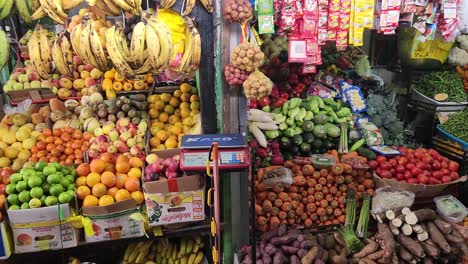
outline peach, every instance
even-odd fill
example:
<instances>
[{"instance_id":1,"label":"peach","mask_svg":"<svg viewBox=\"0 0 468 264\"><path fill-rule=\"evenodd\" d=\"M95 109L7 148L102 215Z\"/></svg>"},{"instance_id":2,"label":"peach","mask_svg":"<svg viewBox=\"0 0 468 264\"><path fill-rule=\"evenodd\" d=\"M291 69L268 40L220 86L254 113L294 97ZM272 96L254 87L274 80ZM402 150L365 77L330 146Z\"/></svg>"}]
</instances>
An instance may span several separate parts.
<instances>
[{"instance_id":1,"label":"peach","mask_svg":"<svg viewBox=\"0 0 468 264\"><path fill-rule=\"evenodd\" d=\"M96 84L95 78L94 80L92 77L87 77L84 81L86 87L88 87L88 88Z\"/></svg>"},{"instance_id":2,"label":"peach","mask_svg":"<svg viewBox=\"0 0 468 264\"><path fill-rule=\"evenodd\" d=\"M67 78L61 78L59 81L59 85L61 88L70 89L73 87L73 84L71 80Z\"/></svg>"},{"instance_id":3,"label":"peach","mask_svg":"<svg viewBox=\"0 0 468 264\"><path fill-rule=\"evenodd\" d=\"M85 81L81 79L75 79L73 82L73 88L76 90L80 90L84 88L85 86Z\"/></svg>"},{"instance_id":4,"label":"peach","mask_svg":"<svg viewBox=\"0 0 468 264\"><path fill-rule=\"evenodd\" d=\"M85 70L83 71L81 71L80 74L81 79L85 80L86 79L89 77L90 77L90 72Z\"/></svg>"},{"instance_id":5,"label":"peach","mask_svg":"<svg viewBox=\"0 0 468 264\"><path fill-rule=\"evenodd\" d=\"M34 72L29 73L28 76L29 81L41 80L40 79L40 77L38 73L33 71Z\"/></svg>"},{"instance_id":6,"label":"peach","mask_svg":"<svg viewBox=\"0 0 468 264\"><path fill-rule=\"evenodd\" d=\"M101 78L103 73L99 70L99 69L95 68L91 70L90 75L92 78L96 80Z\"/></svg>"},{"instance_id":7,"label":"peach","mask_svg":"<svg viewBox=\"0 0 468 264\"><path fill-rule=\"evenodd\" d=\"M91 70L95 68L93 66L89 64L85 64L85 70L89 72L93 71Z\"/></svg>"},{"instance_id":8,"label":"peach","mask_svg":"<svg viewBox=\"0 0 468 264\"><path fill-rule=\"evenodd\" d=\"M80 16L78 15L74 15L73 17L72 15L71 21L76 23L77 24L81 23L82 20Z\"/></svg>"},{"instance_id":9,"label":"peach","mask_svg":"<svg viewBox=\"0 0 468 264\"><path fill-rule=\"evenodd\" d=\"M78 65L77 67L77 71L80 73L84 71L85 71L85 65Z\"/></svg>"},{"instance_id":10,"label":"peach","mask_svg":"<svg viewBox=\"0 0 468 264\"><path fill-rule=\"evenodd\" d=\"M61 98L66 98L71 96L71 94L70 90L64 88L60 88L57 93L57 95Z\"/></svg>"},{"instance_id":11,"label":"peach","mask_svg":"<svg viewBox=\"0 0 468 264\"><path fill-rule=\"evenodd\" d=\"M78 56L76 54L74 57L73 55L72 61L73 59L73 64L76 66L82 65L83 63L82 59Z\"/></svg>"},{"instance_id":12,"label":"peach","mask_svg":"<svg viewBox=\"0 0 468 264\"><path fill-rule=\"evenodd\" d=\"M75 71L73 73L73 79L79 79L80 77L80 76L79 72Z\"/></svg>"}]
</instances>

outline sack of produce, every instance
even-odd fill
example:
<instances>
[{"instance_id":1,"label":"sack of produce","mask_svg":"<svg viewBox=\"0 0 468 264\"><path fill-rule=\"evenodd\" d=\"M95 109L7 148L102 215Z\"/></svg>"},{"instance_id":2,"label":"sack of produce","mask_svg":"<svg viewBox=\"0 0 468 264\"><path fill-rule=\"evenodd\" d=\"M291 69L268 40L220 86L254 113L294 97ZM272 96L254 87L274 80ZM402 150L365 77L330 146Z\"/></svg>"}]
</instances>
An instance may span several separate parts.
<instances>
[{"instance_id":1,"label":"sack of produce","mask_svg":"<svg viewBox=\"0 0 468 264\"><path fill-rule=\"evenodd\" d=\"M271 93L273 84L272 84L271 80L267 77L261 72L257 70L256 70L251 74L250 74L243 84L244 92L247 98L250 99L260 99L267 96Z\"/></svg>"}]
</instances>

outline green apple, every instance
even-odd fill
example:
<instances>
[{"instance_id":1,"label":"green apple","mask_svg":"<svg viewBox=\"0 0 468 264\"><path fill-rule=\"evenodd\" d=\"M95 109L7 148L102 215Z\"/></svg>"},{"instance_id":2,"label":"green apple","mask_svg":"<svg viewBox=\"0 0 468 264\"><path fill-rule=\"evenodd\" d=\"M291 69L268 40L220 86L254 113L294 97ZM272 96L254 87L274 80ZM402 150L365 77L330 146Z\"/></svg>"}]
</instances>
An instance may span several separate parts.
<instances>
[{"instance_id":1,"label":"green apple","mask_svg":"<svg viewBox=\"0 0 468 264\"><path fill-rule=\"evenodd\" d=\"M11 175L10 178L10 182L13 183L17 183L22 180L22 175L18 173L15 173Z\"/></svg>"},{"instance_id":2,"label":"green apple","mask_svg":"<svg viewBox=\"0 0 468 264\"><path fill-rule=\"evenodd\" d=\"M22 203L21 205L21 209L30 209L29 204L30 203Z\"/></svg>"},{"instance_id":3,"label":"green apple","mask_svg":"<svg viewBox=\"0 0 468 264\"><path fill-rule=\"evenodd\" d=\"M21 208L19 206L15 204L15 205L10 206L9 209L10 210L18 210Z\"/></svg>"},{"instance_id":4,"label":"green apple","mask_svg":"<svg viewBox=\"0 0 468 264\"><path fill-rule=\"evenodd\" d=\"M71 196L69 192L62 192L58 197L58 199L61 204L65 204L70 202L72 200L73 196L72 194Z\"/></svg>"},{"instance_id":5,"label":"green apple","mask_svg":"<svg viewBox=\"0 0 468 264\"><path fill-rule=\"evenodd\" d=\"M42 185L42 179L39 177L35 175L31 176L28 180L28 186L31 188L37 187Z\"/></svg>"},{"instance_id":6,"label":"green apple","mask_svg":"<svg viewBox=\"0 0 468 264\"><path fill-rule=\"evenodd\" d=\"M17 205L19 204L18 195L16 194L9 194L7 197L7 201L11 208L12 205Z\"/></svg>"},{"instance_id":7,"label":"green apple","mask_svg":"<svg viewBox=\"0 0 468 264\"><path fill-rule=\"evenodd\" d=\"M35 187L30 190L30 196L33 198L40 198L43 194L43 189L40 187Z\"/></svg>"},{"instance_id":8,"label":"green apple","mask_svg":"<svg viewBox=\"0 0 468 264\"><path fill-rule=\"evenodd\" d=\"M42 172L44 172L42 173L48 176L53 174L57 172L55 171L57 171L55 167L51 165L49 165L45 167L44 168Z\"/></svg>"},{"instance_id":9,"label":"green apple","mask_svg":"<svg viewBox=\"0 0 468 264\"><path fill-rule=\"evenodd\" d=\"M49 192L51 186L52 185L46 182L42 184L42 188L45 193Z\"/></svg>"},{"instance_id":10,"label":"green apple","mask_svg":"<svg viewBox=\"0 0 468 264\"><path fill-rule=\"evenodd\" d=\"M56 184L60 183L61 177L58 173L53 173L55 174L48 175L47 178L47 182L50 184Z\"/></svg>"},{"instance_id":11,"label":"green apple","mask_svg":"<svg viewBox=\"0 0 468 264\"><path fill-rule=\"evenodd\" d=\"M67 190L66 192L69 193L73 198L75 195L75 190Z\"/></svg>"},{"instance_id":12,"label":"green apple","mask_svg":"<svg viewBox=\"0 0 468 264\"><path fill-rule=\"evenodd\" d=\"M58 202L58 201L57 197L53 196L47 196L45 199L45 204L48 206L56 205Z\"/></svg>"},{"instance_id":13,"label":"green apple","mask_svg":"<svg viewBox=\"0 0 468 264\"><path fill-rule=\"evenodd\" d=\"M8 194L12 194L16 192L16 185L15 183L11 183L7 185L5 189L5 192Z\"/></svg>"},{"instance_id":14,"label":"green apple","mask_svg":"<svg viewBox=\"0 0 468 264\"><path fill-rule=\"evenodd\" d=\"M16 189L18 193L19 191L19 193L27 189L28 185L26 181L19 181L16 185Z\"/></svg>"},{"instance_id":15,"label":"green apple","mask_svg":"<svg viewBox=\"0 0 468 264\"><path fill-rule=\"evenodd\" d=\"M70 183L74 183L75 181L75 177L72 175L66 175L65 177Z\"/></svg>"},{"instance_id":16,"label":"green apple","mask_svg":"<svg viewBox=\"0 0 468 264\"><path fill-rule=\"evenodd\" d=\"M54 167L56 170L56 171L60 171L62 170L62 166L59 164L61 163L55 162L49 164Z\"/></svg>"},{"instance_id":17,"label":"green apple","mask_svg":"<svg viewBox=\"0 0 468 264\"><path fill-rule=\"evenodd\" d=\"M45 167L47 166L47 163L44 161L40 161L36 163L35 166L35 170L38 171L42 172Z\"/></svg>"},{"instance_id":18,"label":"green apple","mask_svg":"<svg viewBox=\"0 0 468 264\"><path fill-rule=\"evenodd\" d=\"M18 198L20 202L25 203L25 202L29 202L30 198L31 199L29 191L23 190L25 191L23 191L18 194Z\"/></svg>"},{"instance_id":19,"label":"green apple","mask_svg":"<svg viewBox=\"0 0 468 264\"><path fill-rule=\"evenodd\" d=\"M60 181L60 183L64 188L65 189L69 188L67 187L70 186L71 182L69 182L67 178L63 177L65 178L62 178Z\"/></svg>"},{"instance_id":20,"label":"green apple","mask_svg":"<svg viewBox=\"0 0 468 264\"><path fill-rule=\"evenodd\" d=\"M54 184L56 185L52 185L49 191L50 194L54 196L58 197L64 190L63 186L60 184Z\"/></svg>"},{"instance_id":21,"label":"green apple","mask_svg":"<svg viewBox=\"0 0 468 264\"><path fill-rule=\"evenodd\" d=\"M73 191L73 193L76 189L75 184L70 184L67 189L69 191Z\"/></svg>"},{"instance_id":22,"label":"green apple","mask_svg":"<svg viewBox=\"0 0 468 264\"><path fill-rule=\"evenodd\" d=\"M71 167L65 166L66 167L62 167L61 172L62 173L64 174L62 175L69 175L71 173L72 169Z\"/></svg>"},{"instance_id":23,"label":"green apple","mask_svg":"<svg viewBox=\"0 0 468 264\"><path fill-rule=\"evenodd\" d=\"M34 198L30 200L29 203L29 207L32 208L37 208L41 207L41 203L40 199L36 198Z\"/></svg>"},{"instance_id":24,"label":"green apple","mask_svg":"<svg viewBox=\"0 0 468 264\"><path fill-rule=\"evenodd\" d=\"M46 196L44 195L43 194L40 198L41 204L45 204Z\"/></svg>"}]
</instances>

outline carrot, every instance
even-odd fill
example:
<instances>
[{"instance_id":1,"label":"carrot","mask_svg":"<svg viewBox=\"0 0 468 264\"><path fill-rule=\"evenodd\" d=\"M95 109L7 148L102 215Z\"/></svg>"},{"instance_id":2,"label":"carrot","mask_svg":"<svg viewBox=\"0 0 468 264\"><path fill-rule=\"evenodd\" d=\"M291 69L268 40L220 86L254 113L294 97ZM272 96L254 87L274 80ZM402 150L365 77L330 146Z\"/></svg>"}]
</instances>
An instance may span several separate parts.
<instances>
[{"instance_id":1,"label":"carrot","mask_svg":"<svg viewBox=\"0 0 468 264\"><path fill-rule=\"evenodd\" d=\"M321 175L319 171L315 171L312 176L313 178L318 180L321 176Z\"/></svg>"},{"instance_id":2,"label":"carrot","mask_svg":"<svg viewBox=\"0 0 468 264\"><path fill-rule=\"evenodd\" d=\"M364 176L358 176L357 178L357 182L360 183L364 182L365 178Z\"/></svg>"},{"instance_id":3,"label":"carrot","mask_svg":"<svg viewBox=\"0 0 468 264\"><path fill-rule=\"evenodd\" d=\"M316 200L316 201L320 202L324 197L323 193L319 192L317 192L317 194L316 192L314 196Z\"/></svg>"},{"instance_id":4,"label":"carrot","mask_svg":"<svg viewBox=\"0 0 468 264\"><path fill-rule=\"evenodd\" d=\"M264 212L270 212L271 208L272 208L272 204L270 200L264 200L263 203L263 208Z\"/></svg>"},{"instance_id":5,"label":"carrot","mask_svg":"<svg viewBox=\"0 0 468 264\"><path fill-rule=\"evenodd\" d=\"M264 168L260 168L257 172L257 176L256 179L261 182L263 179L265 173L265 169Z\"/></svg>"},{"instance_id":6,"label":"carrot","mask_svg":"<svg viewBox=\"0 0 468 264\"><path fill-rule=\"evenodd\" d=\"M360 192L364 192L366 189L364 185L360 184L357 186L357 190Z\"/></svg>"},{"instance_id":7,"label":"carrot","mask_svg":"<svg viewBox=\"0 0 468 264\"><path fill-rule=\"evenodd\" d=\"M330 185L334 183L335 181L335 177L332 175L327 175L326 180L327 184L331 184Z\"/></svg>"},{"instance_id":8,"label":"carrot","mask_svg":"<svg viewBox=\"0 0 468 264\"><path fill-rule=\"evenodd\" d=\"M288 195L289 196L291 200L295 201L299 201L301 198L299 194L297 193L289 192Z\"/></svg>"},{"instance_id":9,"label":"carrot","mask_svg":"<svg viewBox=\"0 0 468 264\"><path fill-rule=\"evenodd\" d=\"M339 204L340 204L344 205L346 202L346 198L343 196L339 197L338 200Z\"/></svg>"},{"instance_id":10,"label":"carrot","mask_svg":"<svg viewBox=\"0 0 468 264\"><path fill-rule=\"evenodd\" d=\"M329 217L327 215L324 215L320 216L320 222L325 223L327 220L328 222Z\"/></svg>"},{"instance_id":11,"label":"carrot","mask_svg":"<svg viewBox=\"0 0 468 264\"><path fill-rule=\"evenodd\" d=\"M291 218L287 219L288 224L290 225L294 225L295 223L295 219Z\"/></svg>"},{"instance_id":12,"label":"carrot","mask_svg":"<svg viewBox=\"0 0 468 264\"><path fill-rule=\"evenodd\" d=\"M313 178L309 178L308 180L307 178L307 186L312 187L313 187L317 184L317 180Z\"/></svg>"},{"instance_id":13,"label":"carrot","mask_svg":"<svg viewBox=\"0 0 468 264\"><path fill-rule=\"evenodd\" d=\"M322 185L322 186L327 184L327 180L326 177L321 177L318 179L318 183Z\"/></svg>"},{"instance_id":14,"label":"carrot","mask_svg":"<svg viewBox=\"0 0 468 264\"><path fill-rule=\"evenodd\" d=\"M320 207L316 209L316 213L320 216L324 216L326 214L326 210L324 208Z\"/></svg>"},{"instance_id":15,"label":"carrot","mask_svg":"<svg viewBox=\"0 0 468 264\"><path fill-rule=\"evenodd\" d=\"M298 209L297 207L295 211L296 215L302 215L304 212L303 208L298 207Z\"/></svg>"},{"instance_id":16,"label":"carrot","mask_svg":"<svg viewBox=\"0 0 468 264\"><path fill-rule=\"evenodd\" d=\"M366 171L365 174L365 178L368 179L372 179L372 174L368 171Z\"/></svg>"},{"instance_id":17,"label":"carrot","mask_svg":"<svg viewBox=\"0 0 468 264\"><path fill-rule=\"evenodd\" d=\"M346 163L340 163L340 164L343 168L343 172L345 173L349 173L348 174L352 172L353 170L352 166Z\"/></svg>"},{"instance_id":18,"label":"carrot","mask_svg":"<svg viewBox=\"0 0 468 264\"><path fill-rule=\"evenodd\" d=\"M346 192L348 188L346 184L340 184L338 187L339 191L345 193Z\"/></svg>"},{"instance_id":19,"label":"carrot","mask_svg":"<svg viewBox=\"0 0 468 264\"><path fill-rule=\"evenodd\" d=\"M294 179L294 184L300 186L302 186L306 184L306 178L303 176L295 176Z\"/></svg>"},{"instance_id":20,"label":"carrot","mask_svg":"<svg viewBox=\"0 0 468 264\"><path fill-rule=\"evenodd\" d=\"M289 201L289 197L287 193L283 192L280 192L278 195L278 199L282 200L284 202Z\"/></svg>"},{"instance_id":21,"label":"carrot","mask_svg":"<svg viewBox=\"0 0 468 264\"><path fill-rule=\"evenodd\" d=\"M281 184L277 184L273 186L272 190L277 193L283 192L284 188L285 187Z\"/></svg>"},{"instance_id":22,"label":"carrot","mask_svg":"<svg viewBox=\"0 0 468 264\"><path fill-rule=\"evenodd\" d=\"M300 191L299 192L299 187L295 185L290 185L292 186L288 187L288 191L291 193L299 193Z\"/></svg>"},{"instance_id":23,"label":"carrot","mask_svg":"<svg viewBox=\"0 0 468 264\"><path fill-rule=\"evenodd\" d=\"M336 194L338 191L337 187L335 186L331 186L329 190L330 194Z\"/></svg>"},{"instance_id":24,"label":"carrot","mask_svg":"<svg viewBox=\"0 0 468 264\"><path fill-rule=\"evenodd\" d=\"M295 215L295 211L294 210L290 210L288 213L288 218L290 218L294 219L296 214Z\"/></svg>"},{"instance_id":25,"label":"carrot","mask_svg":"<svg viewBox=\"0 0 468 264\"><path fill-rule=\"evenodd\" d=\"M307 228L308 227L312 226L313 222L310 218L306 218L308 219L305 219L304 224Z\"/></svg>"},{"instance_id":26,"label":"carrot","mask_svg":"<svg viewBox=\"0 0 468 264\"><path fill-rule=\"evenodd\" d=\"M278 213L278 217L281 219L286 219L287 217L287 212L283 211L281 211Z\"/></svg>"},{"instance_id":27,"label":"carrot","mask_svg":"<svg viewBox=\"0 0 468 264\"><path fill-rule=\"evenodd\" d=\"M277 197L276 193L272 192L268 192L267 196L268 200L272 201L273 203L277 198Z\"/></svg>"},{"instance_id":28,"label":"carrot","mask_svg":"<svg viewBox=\"0 0 468 264\"><path fill-rule=\"evenodd\" d=\"M355 183L351 182L352 183L348 183L347 187L349 188L347 189L355 189Z\"/></svg>"},{"instance_id":29,"label":"carrot","mask_svg":"<svg viewBox=\"0 0 468 264\"><path fill-rule=\"evenodd\" d=\"M280 225L280 221L278 217L274 216L270 218L270 230L275 229Z\"/></svg>"},{"instance_id":30,"label":"carrot","mask_svg":"<svg viewBox=\"0 0 468 264\"><path fill-rule=\"evenodd\" d=\"M287 220L285 219L280 219L280 224L283 225L283 224L286 225L287 224Z\"/></svg>"},{"instance_id":31,"label":"carrot","mask_svg":"<svg viewBox=\"0 0 468 264\"><path fill-rule=\"evenodd\" d=\"M333 200L330 202L330 206L333 208L336 208L340 205L339 204L337 200Z\"/></svg>"},{"instance_id":32,"label":"carrot","mask_svg":"<svg viewBox=\"0 0 468 264\"><path fill-rule=\"evenodd\" d=\"M264 200L267 198L267 192L265 191L261 192L257 192L256 195L257 200L263 201Z\"/></svg>"},{"instance_id":33,"label":"carrot","mask_svg":"<svg viewBox=\"0 0 468 264\"><path fill-rule=\"evenodd\" d=\"M302 168L302 173L303 171L304 175L308 176L313 175L313 174L315 170L315 169L312 165L308 164L306 166L305 164Z\"/></svg>"},{"instance_id":34,"label":"carrot","mask_svg":"<svg viewBox=\"0 0 468 264\"><path fill-rule=\"evenodd\" d=\"M348 158L357 157L359 156L358 152L354 151L352 152L350 152L346 154L344 154L341 156L341 160L344 160Z\"/></svg>"},{"instance_id":35,"label":"carrot","mask_svg":"<svg viewBox=\"0 0 468 264\"><path fill-rule=\"evenodd\" d=\"M277 216L279 214L280 210L278 207L272 207L271 211L270 212L271 215L273 216Z\"/></svg>"},{"instance_id":36,"label":"carrot","mask_svg":"<svg viewBox=\"0 0 468 264\"><path fill-rule=\"evenodd\" d=\"M334 195L328 194L325 196L325 200L329 202L333 201L334 197L332 196Z\"/></svg>"},{"instance_id":37,"label":"carrot","mask_svg":"<svg viewBox=\"0 0 468 264\"><path fill-rule=\"evenodd\" d=\"M266 232L268 228L268 225L264 224L265 225L257 225L256 227L259 231L264 232Z\"/></svg>"},{"instance_id":38,"label":"carrot","mask_svg":"<svg viewBox=\"0 0 468 264\"><path fill-rule=\"evenodd\" d=\"M340 223L339 220L336 219L332 220L332 221L334 225L338 225Z\"/></svg>"},{"instance_id":39,"label":"carrot","mask_svg":"<svg viewBox=\"0 0 468 264\"><path fill-rule=\"evenodd\" d=\"M282 211L288 211L292 209L292 206L290 202L284 202L281 207Z\"/></svg>"},{"instance_id":40,"label":"carrot","mask_svg":"<svg viewBox=\"0 0 468 264\"><path fill-rule=\"evenodd\" d=\"M289 160L284 162L284 166L287 168L291 168L297 165L293 162L294 161Z\"/></svg>"},{"instance_id":41,"label":"carrot","mask_svg":"<svg viewBox=\"0 0 468 264\"><path fill-rule=\"evenodd\" d=\"M317 206L320 206L320 201L315 201L315 205Z\"/></svg>"},{"instance_id":42,"label":"carrot","mask_svg":"<svg viewBox=\"0 0 468 264\"><path fill-rule=\"evenodd\" d=\"M326 220L328 221L325 221L325 225L331 225L334 223L330 220Z\"/></svg>"},{"instance_id":43,"label":"carrot","mask_svg":"<svg viewBox=\"0 0 468 264\"><path fill-rule=\"evenodd\" d=\"M344 171L344 167L340 164L334 164L333 166L332 164L331 173L336 176L337 176L341 175Z\"/></svg>"},{"instance_id":44,"label":"carrot","mask_svg":"<svg viewBox=\"0 0 468 264\"><path fill-rule=\"evenodd\" d=\"M363 184L363 186L367 189L373 189L375 187L374 182L372 179L368 179L364 180L362 184Z\"/></svg>"},{"instance_id":45,"label":"carrot","mask_svg":"<svg viewBox=\"0 0 468 264\"><path fill-rule=\"evenodd\" d=\"M257 224L261 225L265 225L267 223L267 219L263 216L258 216L257 219Z\"/></svg>"},{"instance_id":46,"label":"carrot","mask_svg":"<svg viewBox=\"0 0 468 264\"><path fill-rule=\"evenodd\" d=\"M301 219L302 220L306 220L308 217L307 213L302 213L300 217Z\"/></svg>"},{"instance_id":47,"label":"carrot","mask_svg":"<svg viewBox=\"0 0 468 264\"><path fill-rule=\"evenodd\" d=\"M306 190L305 190L301 192L302 197L303 196L307 196L308 195L308 191Z\"/></svg>"},{"instance_id":48,"label":"carrot","mask_svg":"<svg viewBox=\"0 0 468 264\"><path fill-rule=\"evenodd\" d=\"M354 170L350 173L352 177L357 177L358 175L358 171L356 170Z\"/></svg>"},{"instance_id":49,"label":"carrot","mask_svg":"<svg viewBox=\"0 0 468 264\"><path fill-rule=\"evenodd\" d=\"M323 208L326 208L328 205L328 201L324 199L325 200L321 200L320 202L320 206Z\"/></svg>"},{"instance_id":50,"label":"carrot","mask_svg":"<svg viewBox=\"0 0 468 264\"><path fill-rule=\"evenodd\" d=\"M264 212L262 206L258 205L260 204L255 204L255 207L256 215L262 215Z\"/></svg>"},{"instance_id":51,"label":"carrot","mask_svg":"<svg viewBox=\"0 0 468 264\"><path fill-rule=\"evenodd\" d=\"M348 183L352 183L353 181L353 177L351 176L346 176L345 178L345 182Z\"/></svg>"},{"instance_id":52,"label":"carrot","mask_svg":"<svg viewBox=\"0 0 468 264\"><path fill-rule=\"evenodd\" d=\"M279 199L276 199L274 202L274 206L279 207L281 207L283 203L283 201Z\"/></svg>"},{"instance_id":53,"label":"carrot","mask_svg":"<svg viewBox=\"0 0 468 264\"><path fill-rule=\"evenodd\" d=\"M321 177L326 177L328 174L328 170L326 169L321 169L319 172Z\"/></svg>"},{"instance_id":54,"label":"carrot","mask_svg":"<svg viewBox=\"0 0 468 264\"><path fill-rule=\"evenodd\" d=\"M310 218L314 221L315 221L319 219L319 215L317 213L313 213Z\"/></svg>"},{"instance_id":55,"label":"carrot","mask_svg":"<svg viewBox=\"0 0 468 264\"><path fill-rule=\"evenodd\" d=\"M296 166L292 167L292 169L291 169L294 174L298 173L298 172L302 173L302 166L298 165L294 165Z\"/></svg>"},{"instance_id":56,"label":"carrot","mask_svg":"<svg viewBox=\"0 0 468 264\"><path fill-rule=\"evenodd\" d=\"M334 211L334 209L330 206L328 206L324 209L326 209L326 212L328 215L332 215Z\"/></svg>"},{"instance_id":57,"label":"carrot","mask_svg":"<svg viewBox=\"0 0 468 264\"><path fill-rule=\"evenodd\" d=\"M339 216L343 214L341 213L343 213L341 209L337 208L333 211L333 213L334 215L338 217Z\"/></svg>"},{"instance_id":58,"label":"carrot","mask_svg":"<svg viewBox=\"0 0 468 264\"><path fill-rule=\"evenodd\" d=\"M342 215L338 216L338 221L341 223L345 223L346 217L345 219L345 215Z\"/></svg>"},{"instance_id":59,"label":"carrot","mask_svg":"<svg viewBox=\"0 0 468 264\"><path fill-rule=\"evenodd\" d=\"M311 187L310 186L307 190L307 192L310 196L310 194L314 194L315 193L315 189Z\"/></svg>"},{"instance_id":60,"label":"carrot","mask_svg":"<svg viewBox=\"0 0 468 264\"><path fill-rule=\"evenodd\" d=\"M345 182L345 180L344 176L335 176L335 181L337 184L341 184Z\"/></svg>"},{"instance_id":61,"label":"carrot","mask_svg":"<svg viewBox=\"0 0 468 264\"><path fill-rule=\"evenodd\" d=\"M264 191L268 190L268 187L263 183L258 183L257 185L256 183L255 189L258 191Z\"/></svg>"},{"instance_id":62,"label":"carrot","mask_svg":"<svg viewBox=\"0 0 468 264\"><path fill-rule=\"evenodd\" d=\"M318 184L315 186L315 190L317 191L321 191L323 188L324 187L320 184Z\"/></svg>"},{"instance_id":63,"label":"carrot","mask_svg":"<svg viewBox=\"0 0 468 264\"><path fill-rule=\"evenodd\" d=\"M337 161L339 161L339 155L337 150L333 149L334 150L331 150L327 153L332 156L333 156L333 158Z\"/></svg>"},{"instance_id":64,"label":"carrot","mask_svg":"<svg viewBox=\"0 0 468 264\"><path fill-rule=\"evenodd\" d=\"M312 195L308 195L306 199L307 203L314 203L315 201L315 197Z\"/></svg>"},{"instance_id":65,"label":"carrot","mask_svg":"<svg viewBox=\"0 0 468 264\"><path fill-rule=\"evenodd\" d=\"M307 198L305 197L301 199L302 204L307 203Z\"/></svg>"},{"instance_id":66,"label":"carrot","mask_svg":"<svg viewBox=\"0 0 468 264\"><path fill-rule=\"evenodd\" d=\"M366 191L369 195L373 196L375 193L376 192L372 189L367 189Z\"/></svg>"},{"instance_id":67,"label":"carrot","mask_svg":"<svg viewBox=\"0 0 468 264\"><path fill-rule=\"evenodd\" d=\"M291 201L292 208L295 209L299 207L299 202L295 201Z\"/></svg>"},{"instance_id":68,"label":"carrot","mask_svg":"<svg viewBox=\"0 0 468 264\"><path fill-rule=\"evenodd\" d=\"M306 206L306 211L310 213L311 213L315 212L317 208L316 209L316 205L312 203L308 203Z\"/></svg>"},{"instance_id":69,"label":"carrot","mask_svg":"<svg viewBox=\"0 0 468 264\"><path fill-rule=\"evenodd\" d=\"M360 169L356 170L358 171L358 176L360 176L364 177L366 170Z\"/></svg>"},{"instance_id":70,"label":"carrot","mask_svg":"<svg viewBox=\"0 0 468 264\"><path fill-rule=\"evenodd\" d=\"M329 194L329 188L327 187L323 187L322 192L324 195Z\"/></svg>"}]
</instances>

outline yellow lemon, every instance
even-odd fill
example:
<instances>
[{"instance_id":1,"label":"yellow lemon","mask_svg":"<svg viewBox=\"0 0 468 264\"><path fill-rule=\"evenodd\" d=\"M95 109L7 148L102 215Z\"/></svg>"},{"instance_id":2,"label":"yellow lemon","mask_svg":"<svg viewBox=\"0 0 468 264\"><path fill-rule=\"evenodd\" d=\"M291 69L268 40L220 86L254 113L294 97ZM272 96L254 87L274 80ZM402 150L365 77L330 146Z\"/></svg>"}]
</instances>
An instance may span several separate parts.
<instances>
[{"instance_id":1,"label":"yellow lemon","mask_svg":"<svg viewBox=\"0 0 468 264\"><path fill-rule=\"evenodd\" d=\"M166 123L167 122L169 118L169 114L165 112L164 112L160 114L158 118L159 121L163 123Z\"/></svg>"},{"instance_id":2,"label":"yellow lemon","mask_svg":"<svg viewBox=\"0 0 468 264\"><path fill-rule=\"evenodd\" d=\"M176 148L178 145L178 144L177 140L173 138L169 138L165 143L164 146L168 149Z\"/></svg>"},{"instance_id":3,"label":"yellow lemon","mask_svg":"<svg viewBox=\"0 0 468 264\"><path fill-rule=\"evenodd\" d=\"M165 130L162 130L158 131L156 135L158 139L162 140L160 141L165 141L169 136L169 135Z\"/></svg>"}]
</instances>

